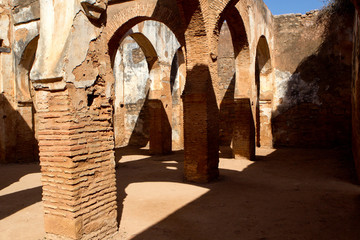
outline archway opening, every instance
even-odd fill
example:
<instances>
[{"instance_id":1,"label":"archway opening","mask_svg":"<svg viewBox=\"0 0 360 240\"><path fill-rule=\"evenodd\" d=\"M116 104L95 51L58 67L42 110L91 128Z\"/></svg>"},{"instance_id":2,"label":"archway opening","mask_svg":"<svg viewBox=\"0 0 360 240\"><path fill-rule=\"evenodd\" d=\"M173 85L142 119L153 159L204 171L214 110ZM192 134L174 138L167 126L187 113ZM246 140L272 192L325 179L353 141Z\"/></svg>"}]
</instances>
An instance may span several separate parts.
<instances>
[{"instance_id":1,"label":"archway opening","mask_svg":"<svg viewBox=\"0 0 360 240\"><path fill-rule=\"evenodd\" d=\"M181 46L174 55L173 60L171 65L170 82L170 86L172 98L172 149L176 151L176 150L180 150L184 149L184 134L183 111L183 101L181 100L181 96L184 90L186 79L186 74L185 57Z\"/></svg>"},{"instance_id":2,"label":"archway opening","mask_svg":"<svg viewBox=\"0 0 360 240\"><path fill-rule=\"evenodd\" d=\"M250 57L249 44L245 25L239 12L235 6L229 5L227 9L224 10L219 22L219 30L225 21L231 34L231 41L233 46L234 62L234 89L229 91L230 94L227 96L233 95L233 100L231 117L232 121L230 125L232 128L231 149L232 153L232 157L239 158L255 159L255 136L254 109L252 105L252 82L250 78Z\"/></svg>"},{"instance_id":3,"label":"archway opening","mask_svg":"<svg viewBox=\"0 0 360 240\"><path fill-rule=\"evenodd\" d=\"M272 103L273 95L272 91L273 87L273 68L271 63L271 59L269 47L266 38L263 36L261 36L258 43L257 47L255 63L255 71L256 97L256 145L259 147L273 148L272 129L271 125L272 109Z\"/></svg>"},{"instance_id":4,"label":"archway opening","mask_svg":"<svg viewBox=\"0 0 360 240\"><path fill-rule=\"evenodd\" d=\"M16 59L16 97L18 104L17 108L16 127L16 161L21 162L31 162L39 160L39 149L36 135L37 133L36 109L34 103L35 92L30 79L30 72L34 62L38 43L39 36L36 36L27 44L22 53L20 59Z\"/></svg>"},{"instance_id":5,"label":"archway opening","mask_svg":"<svg viewBox=\"0 0 360 240\"><path fill-rule=\"evenodd\" d=\"M135 25L123 36L117 49L113 62L115 81L114 124L115 142L116 148L133 147L149 150L151 154L162 154L171 153L173 144L177 148L182 148L183 144L182 131L182 117L182 107L180 99L182 84L178 83L183 71L179 71L182 67L184 60L182 55L178 50L180 46L175 36L167 26L159 22L150 20L146 20Z\"/></svg>"},{"instance_id":6,"label":"archway opening","mask_svg":"<svg viewBox=\"0 0 360 240\"><path fill-rule=\"evenodd\" d=\"M220 109L219 114L219 146L220 152L222 157L226 156L228 157L232 157L231 143L233 136L233 130L235 88L236 73L235 56L233 42L230 30L226 20L222 24L220 31L218 46L218 57L217 61L218 67L218 81L217 86L219 90Z\"/></svg>"}]
</instances>

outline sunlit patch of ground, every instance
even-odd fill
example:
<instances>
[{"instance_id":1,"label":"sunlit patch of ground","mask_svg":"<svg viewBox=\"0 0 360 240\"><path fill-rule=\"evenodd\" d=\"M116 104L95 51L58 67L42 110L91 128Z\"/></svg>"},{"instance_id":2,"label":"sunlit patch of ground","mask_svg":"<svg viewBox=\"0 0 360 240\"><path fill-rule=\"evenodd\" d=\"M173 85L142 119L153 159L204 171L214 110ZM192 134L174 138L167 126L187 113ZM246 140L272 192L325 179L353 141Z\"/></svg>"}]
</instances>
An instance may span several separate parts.
<instances>
[{"instance_id":1,"label":"sunlit patch of ground","mask_svg":"<svg viewBox=\"0 0 360 240\"><path fill-rule=\"evenodd\" d=\"M33 240L42 239L44 235L43 206L41 200L41 191L40 170L38 164L11 164L9 165L0 165L0 240Z\"/></svg>"}]
</instances>

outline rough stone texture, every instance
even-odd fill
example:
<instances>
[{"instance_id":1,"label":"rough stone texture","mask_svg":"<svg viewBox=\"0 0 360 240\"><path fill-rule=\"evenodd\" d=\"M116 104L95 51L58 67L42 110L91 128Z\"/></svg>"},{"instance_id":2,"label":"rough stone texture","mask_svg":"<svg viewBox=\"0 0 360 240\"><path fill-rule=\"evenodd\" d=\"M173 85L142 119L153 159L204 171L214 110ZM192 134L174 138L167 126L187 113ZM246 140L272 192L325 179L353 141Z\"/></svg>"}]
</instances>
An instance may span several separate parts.
<instances>
[{"instance_id":1,"label":"rough stone texture","mask_svg":"<svg viewBox=\"0 0 360 240\"><path fill-rule=\"evenodd\" d=\"M349 146L351 133L351 79L352 19L345 21L341 18L335 19L328 29L324 29L324 24L317 23L318 12L312 12L305 15L295 15L275 16L276 47L274 52L276 80L275 84L272 126L275 146L284 146L329 147L343 145Z\"/></svg>"},{"instance_id":2,"label":"rough stone texture","mask_svg":"<svg viewBox=\"0 0 360 240\"><path fill-rule=\"evenodd\" d=\"M57 239L57 236L63 236L75 239L105 239L116 233L117 226L116 217L117 213L116 196L114 150L112 126L112 108L106 99L104 93L104 83L100 78L90 90L77 89L69 83L65 91L56 92L40 90L36 92L37 114L39 119L38 134L41 167L42 171L43 198L45 217L45 229L51 239ZM88 105L89 92L95 98L92 103Z\"/></svg>"},{"instance_id":3,"label":"rough stone texture","mask_svg":"<svg viewBox=\"0 0 360 240\"><path fill-rule=\"evenodd\" d=\"M13 0L12 17L13 15L14 23L16 25L25 23L40 19L40 0Z\"/></svg>"}]
</instances>

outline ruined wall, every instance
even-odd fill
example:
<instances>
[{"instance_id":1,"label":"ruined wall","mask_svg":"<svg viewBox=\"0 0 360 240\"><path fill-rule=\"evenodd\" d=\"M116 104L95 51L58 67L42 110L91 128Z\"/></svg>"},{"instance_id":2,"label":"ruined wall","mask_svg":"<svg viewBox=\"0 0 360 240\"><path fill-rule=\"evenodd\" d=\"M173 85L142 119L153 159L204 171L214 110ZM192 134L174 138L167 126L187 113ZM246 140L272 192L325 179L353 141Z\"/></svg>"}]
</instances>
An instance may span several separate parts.
<instances>
[{"instance_id":1,"label":"ruined wall","mask_svg":"<svg viewBox=\"0 0 360 240\"><path fill-rule=\"evenodd\" d=\"M311 12L304 15L289 15L275 16L275 50L273 56L275 60L275 71L276 77L274 89L274 103L272 125L275 146L329 147L343 145L349 146L351 133L351 60L352 38L352 20L341 18L334 19L327 25L318 21L318 12Z\"/></svg>"},{"instance_id":2,"label":"ruined wall","mask_svg":"<svg viewBox=\"0 0 360 240\"><path fill-rule=\"evenodd\" d=\"M144 53L136 41L129 36L127 36L122 42L117 53L114 65L114 74L116 79L115 86L115 106L114 122L115 144L116 147L122 147L130 145L142 147L147 146L149 139L149 115L148 102L147 100L150 86L149 71Z\"/></svg>"}]
</instances>

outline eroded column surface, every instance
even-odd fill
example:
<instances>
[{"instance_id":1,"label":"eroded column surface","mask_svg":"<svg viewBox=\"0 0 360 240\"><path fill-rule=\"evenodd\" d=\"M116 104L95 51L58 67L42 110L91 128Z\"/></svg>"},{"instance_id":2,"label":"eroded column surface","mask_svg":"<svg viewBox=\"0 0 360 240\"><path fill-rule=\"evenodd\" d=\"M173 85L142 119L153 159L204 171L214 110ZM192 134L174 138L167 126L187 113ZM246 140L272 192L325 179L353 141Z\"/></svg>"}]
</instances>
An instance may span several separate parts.
<instances>
[{"instance_id":1,"label":"eroded column surface","mask_svg":"<svg viewBox=\"0 0 360 240\"><path fill-rule=\"evenodd\" d=\"M45 217L45 230L47 234L47 239L101 239L108 239L117 232L117 223L116 218L117 214L116 191L113 132L111 126L112 108L95 88L86 94L85 90L76 89L69 83L64 90L50 91L40 90L36 91L37 115L39 122L38 133L43 190L43 198Z\"/></svg>"},{"instance_id":2,"label":"eroded column surface","mask_svg":"<svg viewBox=\"0 0 360 240\"><path fill-rule=\"evenodd\" d=\"M117 231L117 212L114 149L114 137L112 124L113 112L112 101L110 92L113 81L105 81L104 77L107 73L102 67L110 64L97 51L106 52L91 44L99 35L99 28L91 23L86 17L78 1L54 1L40 1L41 13L40 35L35 60L30 75L35 91L35 105L38 122L37 131L42 178L45 230L47 234L45 239L110 239Z\"/></svg>"}]
</instances>

